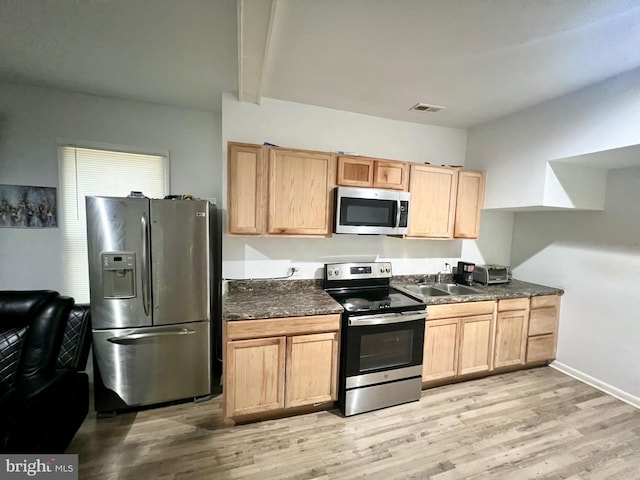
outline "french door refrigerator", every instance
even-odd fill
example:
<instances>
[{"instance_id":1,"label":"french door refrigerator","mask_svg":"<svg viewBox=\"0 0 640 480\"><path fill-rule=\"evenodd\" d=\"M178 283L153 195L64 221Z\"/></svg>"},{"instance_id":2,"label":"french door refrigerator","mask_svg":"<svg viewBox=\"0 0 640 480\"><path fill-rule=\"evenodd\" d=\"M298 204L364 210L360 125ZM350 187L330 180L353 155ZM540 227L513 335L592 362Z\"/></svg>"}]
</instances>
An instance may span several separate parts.
<instances>
[{"instance_id":1,"label":"french door refrigerator","mask_svg":"<svg viewBox=\"0 0 640 480\"><path fill-rule=\"evenodd\" d=\"M102 197L86 197L90 292L93 340L95 410L101 413L192 398L209 397L212 390L212 314L216 309L212 302L218 302L212 283L215 254L212 246L216 207L205 201Z\"/></svg>"}]
</instances>

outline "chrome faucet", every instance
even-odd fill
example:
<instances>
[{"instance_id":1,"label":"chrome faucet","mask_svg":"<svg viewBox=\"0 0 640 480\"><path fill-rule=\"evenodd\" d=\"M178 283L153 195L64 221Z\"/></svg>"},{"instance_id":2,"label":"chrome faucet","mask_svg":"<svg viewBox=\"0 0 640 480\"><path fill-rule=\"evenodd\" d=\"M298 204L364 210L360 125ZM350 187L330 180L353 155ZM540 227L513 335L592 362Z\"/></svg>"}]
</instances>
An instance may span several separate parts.
<instances>
[{"instance_id":1,"label":"chrome faucet","mask_svg":"<svg viewBox=\"0 0 640 480\"><path fill-rule=\"evenodd\" d=\"M450 275L450 267L449 263L445 263L445 269L437 273L436 282L439 283L444 283L448 279L448 275Z\"/></svg>"}]
</instances>

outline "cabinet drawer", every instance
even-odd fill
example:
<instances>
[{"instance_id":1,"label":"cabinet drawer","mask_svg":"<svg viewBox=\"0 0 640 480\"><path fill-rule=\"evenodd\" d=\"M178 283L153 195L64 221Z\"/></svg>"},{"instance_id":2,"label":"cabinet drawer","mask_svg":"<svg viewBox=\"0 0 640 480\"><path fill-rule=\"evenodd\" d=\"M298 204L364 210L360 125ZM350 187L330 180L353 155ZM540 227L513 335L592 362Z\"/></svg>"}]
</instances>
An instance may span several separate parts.
<instances>
[{"instance_id":1,"label":"cabinet drawer","mask_svg":"<svg viewBox=\"0 0 640 480\"><path fill-rule=\"evenodd\" d=\"M436 319L457 317L474 315L489 314L493 313L495 305L495 301L481 301L479 302L469 302L452 304L448 304L427 306L427 321Z\"/></svg>"},{"instance_id":2,"label":"cabinet drawer","mask_svg":"<svg viewBox=\"0 0 640 480\"><path fill-rule=\"evenodd\" d=\"M533 309L537 308L554 307L558 307L560 302L560 295L546 295L544 296L537 296L531 297L531 308Z\"/></svg>"},{"instance_id":3,"label":"cabinet drawer","mask_svg":"<svg viewBox=\"0 0 640 480\"><path fill-rule=\"evenodd\" d=\"M529 336L542 335L542 334L555 333L557 328L557 309L554 307L534 309L530 310Z\"/></svg>"},{"instance_id":4,"label":"cabinet drawer","mask_svg":"<svg viewBox=\"0 0 640 480\"><path fill-rule=\"evenodd\" d=\"M340 314L282 318L239 321L226 321L226 340L232 340L278 336L297 335L301 334L327 332L340 330Z\"/></svg>"},{"instance_id":5,"label":"cabinet drawer","mask_svg":"<svg viewBox=\"0 0 640 480\"><path fill-rule=\"evenodd\" d=\"M523 310L529 308L529 297L524 298L502 299L498 301L498 311Z\"/></svg>"},{"instance_id":6,"label":"cabinet drawer","mask_svg":"<svg viewBox=\"0 0 640 480\"><path fill-rule=\"evenodd\" d=\"M526 361L527 363L539 361L551 360L555 358L556 344L556 336L553 334L547 334L528 338Z\"/></svg>"}]
</instances>

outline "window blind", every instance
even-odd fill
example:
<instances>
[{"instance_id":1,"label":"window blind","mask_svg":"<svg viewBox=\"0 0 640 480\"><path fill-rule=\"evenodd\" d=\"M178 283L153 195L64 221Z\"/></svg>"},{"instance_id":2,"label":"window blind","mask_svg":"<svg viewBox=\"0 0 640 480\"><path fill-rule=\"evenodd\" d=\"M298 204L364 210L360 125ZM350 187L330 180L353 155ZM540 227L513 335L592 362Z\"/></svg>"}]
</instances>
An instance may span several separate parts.
<instances>
[{"instance_id":1,"label":"window blind","mask_svg":"<svg viewBox=\"0 0 640 480\"><path fill-rule=\"evenodd\" d=\"M63 293L73 297L77 303L89 303L89 285L87 249L85 196L89 195L125 197L132 191L141 191L145 196L153 198L163 198L168 191L167 160L165 156L92 149L69 146L59 146L60 178L60 206L59 213L63 236Z\"/></svg>"}]
</instances>

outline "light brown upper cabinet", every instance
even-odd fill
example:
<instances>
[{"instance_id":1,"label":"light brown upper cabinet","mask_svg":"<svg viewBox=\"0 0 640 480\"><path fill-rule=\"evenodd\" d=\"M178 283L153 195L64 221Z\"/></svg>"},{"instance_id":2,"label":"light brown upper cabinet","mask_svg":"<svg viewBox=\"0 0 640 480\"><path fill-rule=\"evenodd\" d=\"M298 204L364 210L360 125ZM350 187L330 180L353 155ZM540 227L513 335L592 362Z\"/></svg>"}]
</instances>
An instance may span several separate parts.
<instances>
[{"instance_id":1,"label":"light brown upper cabinet","mask_svg":"<svg viewBox=\"0 0 640 480\"><path fill-rule=\"evenodd\" d=\"M437 166L425 164L411 164L409 190L411 194L411 200L409 216L409 232L406 237L425 238L477 238L479 234L480 218L480 212L483 207L486 175L484 171L479 171L443 166Z\"/></svg>"},{"instance_id":2,"label":"light brown upper cabinet","mask_svg":"<svg viewBox=\"0 0 640 480\"><path fill-rule=\"evenodd\" d=\"M376 160L374 166L374 171L373 188L379 188L392 189L406 191L408 184L408 165L406 162L394 161Z\"/></svg>"},{"instance_id":3,"label":"light brown upper cabinet","mask_svg":"<svg viewBox=\"0 0 640 480\"><path fill-rule=\"evenodd\" d=\"M484 200L486 177L486 173L482 171L459 169L458 174L458 182L455 211L454 238L467 238L471 239L478 238L479 234L481 210L484 204Z\"/></svg>"},{"instance_id":4,"label":"light brown upper cabinet","mask_svg":"<svg viewBox=\"0 0 640 480\"><path fill-rule=\"evenodd\" d=\"M338 156L338 169L337 184L342 186L363 187L372 187L373 183L374 165L374 160L362 157L342 156Z\"/></svg>"},{"instance_id":5,"label":"light brown upper cabinet","mask_svg":"<svg viewBox=\"0 0 640 480\"><path fill-rule=\"evenodd\" d=\"M408 237L441 238L453 238L453 233L458 171L454 168L420 164L411 164L410 173L410 183L409 190L411 196Z\"/></svg>"},{"instance_id":6,"label":"light brown upper cabinet","mask_svg":"<svg viewBox=\"0 0 640 480\"><path fill-rule=\"evenodd\" d=\"M332 215L332 191L335 185L335 155L330 153L280 148L269 148L268 176L269 180L268 197L267 234L278 234L330 236Z\"/></svg>"},{"instance_id":7,"label":"light brown upper cabinet","mask_svg":"<svg viewBox=\"0 0 640 480\"><path fill-rule=\"evenodd\" d=\"M382 188L406 191L408 183L408 163L400 161L379 159L366 157L342 155L338 157L338 167L337 184L345 186Z\"/></svg>"},{"instance_id":8,"label":"light brown upper cabinet","mask_svg":"<svg viewBox=\"0 0 640 480\"><path fill-rule=\"evenodd\" d=\"M259 145L232 143L228 143L228 184L227 188L228 232L233 234L246 235L264 235L266 228L267 166L264 147Z\"/></svg>"},{"instance_id":9,"label":"light brown upper cabinet","mask_svg":"<svg viewBox=\"0 0 640 480\"><path fill-rule=\"evenodd\" d=\"M335 155L331 153L271 147L258 145L228 142L228 230L229 234L248 235L296 235L331 236L333 195L336 167Z\"/></svg>"}]
</instances>

